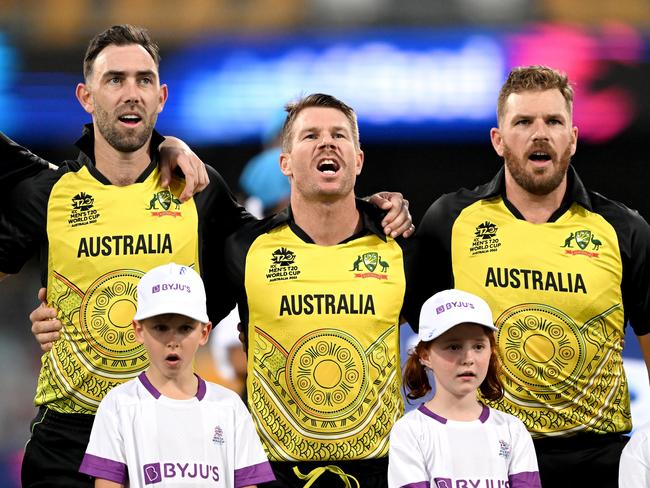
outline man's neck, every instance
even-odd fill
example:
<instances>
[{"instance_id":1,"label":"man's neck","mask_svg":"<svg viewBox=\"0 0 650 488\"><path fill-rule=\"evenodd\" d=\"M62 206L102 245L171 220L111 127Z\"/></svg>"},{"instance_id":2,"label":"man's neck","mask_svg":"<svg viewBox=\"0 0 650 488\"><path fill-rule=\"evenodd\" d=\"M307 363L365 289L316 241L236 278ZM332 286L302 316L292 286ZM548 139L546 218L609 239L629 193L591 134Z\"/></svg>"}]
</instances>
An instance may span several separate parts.
<instances>
[{"instance_id":1,"label":"man's neck","mask_svg":"<svg viewBox=\"0 0 650 488\"><path fill-rule=\"evenodd\" d=\"M362 225L361 216L356 206L356 202L353 194L340 200L328 201L317 201L307 200L299 194L291 194L291 205L294 222L317 244L327 246L335 245L350 237L359 231Z\"/></svg>"},{"instance_id":2,"label":"man's neck","mask_svg":"<svg viewBox=\"0 0 650 488\"><path fill-rule=\"evenodd\" d=\"M509 202L519 211L526 221L536 224L547 223L555 211L560 208L567 188L567 177L564 178L558 187L548 194L542 195L536 195L529 192L524 189L516 183L510 174L506 171L505 180L506 196Z\"/></svg>"},{"instance_id":3,"label":"man's neck","mask_svg":"<svg viewBox=\"0 0 650 488\"><path fill-rule=\"evenodd\" d=\"M122 152L115 149L102 137L96 133L94 145L95 166L99 172L103 174L114 186L126 186L135 183L138 178L151 162L151 158L149 152L149 142L145 143L142 147L133 152Z\"/></svg>"}]
</instances>

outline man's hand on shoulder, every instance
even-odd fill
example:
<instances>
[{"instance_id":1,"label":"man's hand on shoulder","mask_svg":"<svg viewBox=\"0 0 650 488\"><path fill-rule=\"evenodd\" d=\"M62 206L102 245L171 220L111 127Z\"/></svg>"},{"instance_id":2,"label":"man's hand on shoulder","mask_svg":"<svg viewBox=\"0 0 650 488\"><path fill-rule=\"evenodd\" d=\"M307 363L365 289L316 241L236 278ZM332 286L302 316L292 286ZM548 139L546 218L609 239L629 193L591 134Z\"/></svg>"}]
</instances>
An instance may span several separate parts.
<instances>
[{"instance_id":1,"label":"man's hand on shoulder","mask_svg":"<svg viewBox=\"0 0 650 488\"><path fill-rule=\"evenodd\" d=\"M413 234L415 230L409 210L409 203L400 192L379 192L368 197L367 200L378 208L388 211L382 222L385 234L394 238L400 236L407 238Z\"/></svg>"},{"instance_id":2,"label":"man's hand on shoulder","mask_svg":"<svg viewBox=\"0 0 650 488\"><path fill-rule=\"evenodd\" d=\"M171 136L166 136L165 141L160 145L159 149L161 157L161 165L160 169L163 186L168 186L171 181L172 172L177 166L182 171L185 178L185 186L179 198L182 202L186 201L195 194L206 188L209 182L209 177L205 165L189 147L186 143L179 139Z\"/></svg>"},{"instance_id":3,"label":"man's hand on shoulder","mask_svg":"<svg viewBox=\"0 0 650 488\"><path fill-rule=\"evenodd\" d=\"M62 326L61 322L56 317L56 310L48 306L46 302L46 288L41 288L38 293L38 299L42 302L35 310L30 313L29 317L32 324L32 332L43 351L47 352L52 349L54 341L59 339Z\"/></svg>"}]
</instances>

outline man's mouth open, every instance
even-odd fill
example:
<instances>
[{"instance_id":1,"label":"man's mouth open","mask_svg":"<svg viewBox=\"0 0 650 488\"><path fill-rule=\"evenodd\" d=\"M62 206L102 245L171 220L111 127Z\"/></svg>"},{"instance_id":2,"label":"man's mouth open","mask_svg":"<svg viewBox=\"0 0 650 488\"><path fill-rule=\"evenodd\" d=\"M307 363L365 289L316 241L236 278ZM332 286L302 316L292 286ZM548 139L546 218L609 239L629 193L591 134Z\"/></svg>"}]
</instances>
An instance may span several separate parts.
<instances>
[{"instance_id":1,"label":"man's mouth open","mask_svg":"<svg viewBox=\"0 0 650 488\"><path fill-rule=\"evenodd\" d=\"M317 168L322 173L329 175L334 175L340 169L340 165L335 160L331 159L323 159L318 163Z\"/></svg>"}]
</instances>

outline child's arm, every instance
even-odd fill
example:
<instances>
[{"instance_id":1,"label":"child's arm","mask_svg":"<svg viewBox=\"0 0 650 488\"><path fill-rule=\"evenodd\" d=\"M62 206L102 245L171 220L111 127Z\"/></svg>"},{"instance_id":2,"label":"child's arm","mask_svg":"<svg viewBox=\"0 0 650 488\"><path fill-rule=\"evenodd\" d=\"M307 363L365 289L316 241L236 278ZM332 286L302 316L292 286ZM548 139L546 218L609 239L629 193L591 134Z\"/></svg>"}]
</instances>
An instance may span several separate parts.
<instances>
[{"instance_id":1,"label":"child's arm","mask_svg":"<svg viewBox=\"0 0 650 488\"><path fill-rule=\"evenodd\" d=\"M235 486L243 485L245 488L256 487L258 483L264 483L276 480L271 467L267 458L254 426L251 415L244 404L237 398L235 402L236 408L236 427L235 468L235 477L234 475Z\"/></svg>"},{"instance_id":2,"label":"child's arm","mask_svg":"<svg viewBox=\"0 0 650 488\"><path fill-rule=\"evenodd\" d=\"M539 475L537 460L533 442L531 437L524 424L517 420L512 429L513 435L513 440L509 470L509 484L510 488L541 488L541 483Z\"/></svg>"},{"instance_id":3,"label":"child's arm","mask_svg":"<svg viewBox=\"0 0 650 488\"><path fill-rule=\"evenodd\" d=\"M109 392L100 403L94 421L88 444L79 471L95 478L96 482L95 486L108 487L123 487L128 485L128 470L125 449L125 443L121 433L118 409L119 411L118 387Z\"/></svg>"},{"instance_id":4,"label":"child's arm","mask_svg":"<svg viewBox=\"0 0 650 488\"><path fill-rule=\"evenodd\" d=\"M417 432L414 428L414 426L409 424L406 418L402 418L396 422L391 431L390 436L388 475L388 484L389 488L393 488L405 486L428 486L430 482L430 478L428 473L427 462L424 458L420 445L422 441L421 432Z\"/></svg>"},{"instance_id":5,"label":"child's arm","mask_svg":"<svg viewBox=\"0 0 650 488\"><path fill-rule=\"evenodd\" d=\"M106 480L97 478L95 481L94 487L97 488L123 488L126 486L125 485L113 482L113 481Z\"/></svg>"}]
</instances>

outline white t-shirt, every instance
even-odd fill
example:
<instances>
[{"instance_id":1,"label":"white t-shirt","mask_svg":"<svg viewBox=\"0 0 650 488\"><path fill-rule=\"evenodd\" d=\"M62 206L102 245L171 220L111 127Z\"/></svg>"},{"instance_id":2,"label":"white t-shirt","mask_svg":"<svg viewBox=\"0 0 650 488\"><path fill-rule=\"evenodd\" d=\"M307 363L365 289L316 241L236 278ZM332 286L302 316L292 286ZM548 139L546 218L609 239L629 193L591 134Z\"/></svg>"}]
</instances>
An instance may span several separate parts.
<instances>
[{"instance_id":1,"label":"white t-shirt","mask_svg":"<svg viewBox=\"0 0 650 488\"><path fill-rule=\"evenodd\" d=\"M448 420L430 411L423 404L416 410L410 412L396 422L390 434L388 480L389 488L419 488L423 487L442 488L470 487L475 488L541 488L536 456L532 440L523 423L515 417L485 406L478 420L468 422Z\"/></svg>"},{"instance_id":2,"label":"white t-shirt","mask_svg":"<svg viewBox=\"0 0 650 488\"><path fill-rule=\"evenodd\" d=\"M79 471L90 475L134 487L184 487L188 486L239 487L274 480L272 471L253 425L252 418L240 398L232 391L200 379L196 397L185 400L173 400L162 395L149 381L144 372L138 377L112 389L101 402L96 415L88 446Z\"/></svg>"},{"instance_id":3,"label":"white t-shirt","mask_svg":"<svg viewBox=\"0 0 650 488\"><path fill-rule=\"evenodd\" d=\"M650 423L646 423L635 431L630 440L622 451L619 468L619 488L646 488L650 486Z\"/></svg>"}]
</instances>

